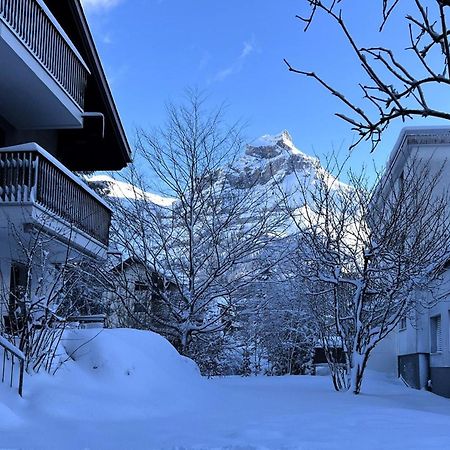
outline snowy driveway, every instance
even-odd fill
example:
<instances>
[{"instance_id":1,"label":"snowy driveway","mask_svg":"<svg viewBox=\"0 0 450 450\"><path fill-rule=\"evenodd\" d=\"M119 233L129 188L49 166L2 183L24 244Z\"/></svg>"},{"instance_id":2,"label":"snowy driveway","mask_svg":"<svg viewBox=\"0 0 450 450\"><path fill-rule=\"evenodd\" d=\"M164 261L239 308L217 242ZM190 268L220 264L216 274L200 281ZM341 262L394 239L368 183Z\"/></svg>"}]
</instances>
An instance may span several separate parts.
<instances>
[{"instance_id":1,"label":"snowy driveway","mask_svg":"<svg viewBox=\"0 0 450 450\"><path fill-rule=\"evenodd\" d=\"M86 353L67 365L56 377L39 376L26 380L26 396L22 401L2 387L0 391L0 448L17 449L238 449L440 449L450 449L450 401L426 392L409 390L396 381L391 381L372 374L359 397L334 392L327 377L276 377L203 379L159 337L142 338L142 334L130 336L123 329L103 335Z\"/></svg>"}]
</instances>

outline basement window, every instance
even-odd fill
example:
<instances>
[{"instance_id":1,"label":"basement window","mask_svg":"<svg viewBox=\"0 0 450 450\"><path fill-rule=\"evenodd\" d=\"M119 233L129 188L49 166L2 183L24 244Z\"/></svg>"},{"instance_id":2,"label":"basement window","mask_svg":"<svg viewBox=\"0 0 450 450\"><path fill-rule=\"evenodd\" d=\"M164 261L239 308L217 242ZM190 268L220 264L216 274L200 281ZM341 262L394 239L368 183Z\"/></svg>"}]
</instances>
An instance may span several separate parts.
<instances>
[{"instance_id":1,"label":"basement window","mask_svg":"<svg viewBox=\"0 0 450 450\"><path fill-rule=\"evenodd\" d=\"M441 317L442 316L438 315L430 318L430 353L437 353L442 351L442 334L441 321Z\"/></svg>"}]
</instances>

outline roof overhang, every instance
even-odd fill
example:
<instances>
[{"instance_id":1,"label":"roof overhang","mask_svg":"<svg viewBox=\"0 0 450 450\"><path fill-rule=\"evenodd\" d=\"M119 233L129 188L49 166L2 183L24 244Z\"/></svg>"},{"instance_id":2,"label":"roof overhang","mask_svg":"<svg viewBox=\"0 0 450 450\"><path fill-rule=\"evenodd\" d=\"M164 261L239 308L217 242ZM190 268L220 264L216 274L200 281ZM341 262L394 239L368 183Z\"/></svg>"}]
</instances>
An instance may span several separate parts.
<instances>
[{"instance_id":1,"label":"roof overhang","mask_svg":"<svg viewBox=\"0 0 450 450\"><path fill-rule=\"evenodd\" d=\"M406 162L407 158L410 154L412 146L431 145L450 145L450 126L425 127L404 127L401 131L388 160L387 168L386 172L388 176L402 168Z\"/></svg>"},{"instance_id":2,"label":"roof overhang","mask_svg":"<svg viewBox=\"0 0 450 450\"><path fill-rule=\"evenodd\" d=\"M45 2L74 43L92 73L88 80L84 109L84 113L91 113L104 116L104 122L100 127L102 134L97 130L93 133L89 117L85 119L85 126L83 130L65 130L60 132L60 148L57 156L72 170L118 170L126 166L131 160L131 149L104 71L80 0L68 0L64 2L57 0L45 0Z\"/></svg>"}]
</instances>

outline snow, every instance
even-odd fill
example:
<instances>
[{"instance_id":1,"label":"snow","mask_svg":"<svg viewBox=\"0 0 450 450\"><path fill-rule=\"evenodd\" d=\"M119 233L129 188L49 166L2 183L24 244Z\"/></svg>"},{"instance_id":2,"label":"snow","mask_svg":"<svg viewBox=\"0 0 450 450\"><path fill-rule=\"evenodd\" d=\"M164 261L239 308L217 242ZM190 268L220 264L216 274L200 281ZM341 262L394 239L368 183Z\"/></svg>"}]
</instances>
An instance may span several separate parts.
<instances>
[{"instance_id":1,"label":"snow","mask_svg":"<svg viewBox=\"0 0 450 450\"><path fill-rule=\"evenodd\" d=\"M295 147L291 136L287 130L285 130L275 135L266 134L260 137L251 142L250 147L272 147L280 145L278 144L283 144L291 150L293 154L302 154L302 152Z\"/></svg>"},{"instance_id":2,"label":"snow","mask_svg":"<svg viewBox=\"0 0 450 450\"><path fill-rule=\"evenodd\" d=\"M10 342L2 336L0 336L0 346L6 349L20 359L24 360L25 356L23 352L17 347Z\"/></svg>"},{"instance_id":3,"label":"snow","mask_svg":"<svg viewBox=\"0 0 450 450\"><path fill-rule=\"evenodd\" d=\"M332 191L347 190L348 186L341 182L324 168L322 167L318 158L305 154L296 147L288 131L283 131L275 135L264 135L247 145L245 153L232 164L222 175L226 178L232 189L240 189L247 188L252 190L257 195L264 193L271 193L273 203L279 203L280 191L289 194L292 202L302 204L305 199L300 186L314 184L322 179Z\"/></svg>"},{"instance_id":4,"label":"snow","mask_svg":"<svg viewBox=\"0 0 450 450\"><path fill-rule=\"evenodd\" d=\"M88 181L94 183L102 183L106 184L109 191L108 195L114 198L132 200L146 200L163 207L169 207L176 201L174 198L166 197L153 193L144 191L130 184L123 181L117 180L107 175L95 175L90 177Z\"/></svg>"},{"instance_id":5,"label":"snow","mask_svg":"<svg viewBox=\"0 0 450 450\"><path fill-rule=\"evenodd\" d=\"M200 377L194 364L189 360L180 356L166 340L151 332L119 329L112 330L79 330L69 332L64 342L66 350L74 356L54 376L42 375L26 378L24 399L20 398L5 386L0 386L0 448L45 449L339 449L446 449L450 440L450 401L427 392L408 389L398 381L370 372L360 396L334 392L329 377L233 377L208 380Z\"/></svg>"}]
</instances>

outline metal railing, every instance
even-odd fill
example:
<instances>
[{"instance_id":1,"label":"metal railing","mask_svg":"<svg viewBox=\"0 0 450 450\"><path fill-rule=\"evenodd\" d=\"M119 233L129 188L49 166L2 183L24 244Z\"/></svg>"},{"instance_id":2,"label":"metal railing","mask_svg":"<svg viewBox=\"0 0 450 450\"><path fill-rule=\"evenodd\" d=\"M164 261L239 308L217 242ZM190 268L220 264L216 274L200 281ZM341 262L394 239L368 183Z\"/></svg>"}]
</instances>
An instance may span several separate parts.
<instances>
[{"instance_id":1,"label":"metal railing","mask_svg":"<svg viewBox=\"0 0 450 450\"><path fill-rule=\"evenodd\" d=\"M4 22L8 27L19 39L80 108L84 110L84 98L89 70L75 47L46 6L41 0L0 0L0 21Z\"/></svg>"},{"instance_id":2,"label":"metal railing","mask_svg":"<svg viewBox=\"0 0 450 450\"><path fill-rule=\"evenodd\" d=\"M3 352L2 360L1 379L1 383L7 383L12 388L14 385L15 374L17 377L17 386L19 395L22 396L23 394L24 367L25 361L25 357L22 351L21 351L2 336L0 336L0 348Z\"/></svg>"},{"instance_id":3,"label":"metal railing","mask_svg":"<svg viewBox=\"0 0 450 450\"><path fill-rule=\"evenodd\" d=\"M66 318L66 321L72 324L77 324L77 328L105 328L106 318L106 314L96 314L92 315L72 315Z\"/></svg>"},{"instance_id":4,"label":"metal railing","mask_svg":"<svg viewBox=\"0 0 450 450\"><path fill-rule=\"evenodd\" d=\"M20 146L0 149L0 204L13 204L34 203L39 205L48 211L62 218L71 225L87 234L107 246L111 219L111 211L102 199L97 195L77 177L44 150L35 144L25 144Z\"/></svg>"}]
</instances>

